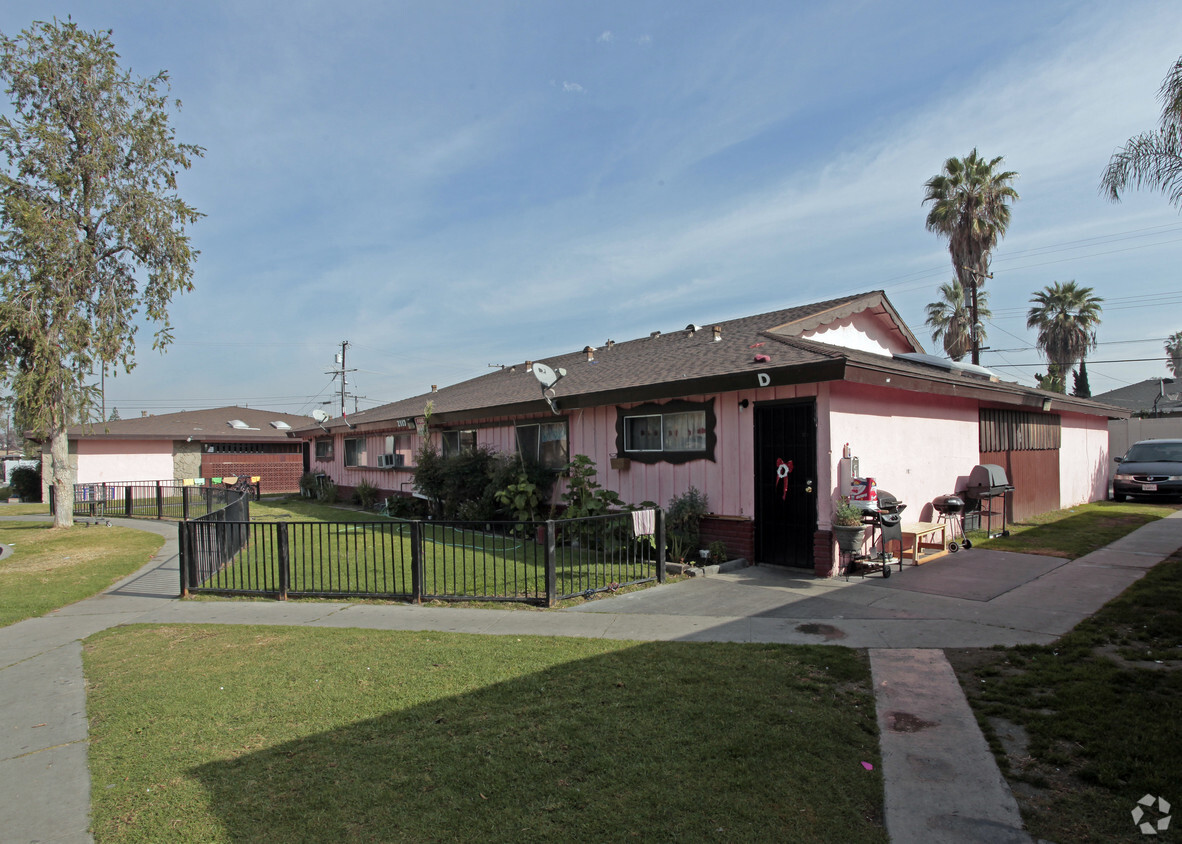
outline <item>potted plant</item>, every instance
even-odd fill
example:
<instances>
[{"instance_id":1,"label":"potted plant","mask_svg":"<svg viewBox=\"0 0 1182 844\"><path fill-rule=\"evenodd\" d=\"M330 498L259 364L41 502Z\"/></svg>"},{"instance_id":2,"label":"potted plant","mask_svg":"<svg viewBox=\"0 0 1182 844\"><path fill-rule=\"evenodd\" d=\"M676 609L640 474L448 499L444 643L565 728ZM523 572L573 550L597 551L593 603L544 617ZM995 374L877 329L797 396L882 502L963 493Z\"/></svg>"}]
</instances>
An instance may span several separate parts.
<instances>
[{"instance_id":1,"label":"potted plant","mask_svg":"<svg viewBox=\"0 0 1182 844\"><path fill-rule=\"evenodd\" d=\"M863 509L851 503L848 498L842 497L835 505L832 522L834 536L840 550L851 553L856 553L861 550L866 528L863 519L864 513Z\"/></svg>"}]
</instances>

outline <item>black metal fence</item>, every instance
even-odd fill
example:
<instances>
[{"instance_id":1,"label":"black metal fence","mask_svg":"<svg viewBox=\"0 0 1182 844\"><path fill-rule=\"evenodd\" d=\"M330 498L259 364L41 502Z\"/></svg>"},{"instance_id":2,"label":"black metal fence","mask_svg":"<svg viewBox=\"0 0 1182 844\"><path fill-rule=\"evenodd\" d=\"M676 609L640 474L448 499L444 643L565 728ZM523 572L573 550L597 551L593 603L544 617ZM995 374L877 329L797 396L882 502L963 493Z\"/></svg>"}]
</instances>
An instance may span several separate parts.
<instances>
[{"instance_id":1,"label":"black metal fence","mask_svg":"<svg viewBox=\"0 0 1182 844\"><path fill-rule=\"evenodd\" d=\"M180 522L178 527L181 568L181 595L185 594L186 569L190 576L199 580L206 580L221 571L243 550L249 540L250 512L250 495L243 491L223 487L219 496L225 501L220 508L193 519Z\"/></svg>"},{"instance_id":2,"label":"black metal fence","mask_svg":"<svg viewBox=\"0 0 1182 844\"><path fill-rule=\"evenodd\" d=\"M231 487L218 484L186 485L181 481L134 481L79 484L74 484L74 512L76 516L96 518L124 517L186 520L197 518L222 509L241 495ZM260 492L259 484L249 485L252 495L257 499ZM51 485L50 512L55 512L56 506Z\"/></svg>"},{"instance_id":3,"label":"black metal fence","mask_svg":"<svg viewBox=\"0 0 1182 844\"><path fill-rule=\"evenodd\" d=\"M625 512L583 519L536 522L453 522L392 520L359 522L254 522L234 516L232 507L180 524L181 594L201 593L257 595L273 597L378 598L424 601L513 601L551 606L565 598L614 590L627 585L665 579L665 545L663 515L658 509L646 520Z\"/></svg>"}]
</instances>

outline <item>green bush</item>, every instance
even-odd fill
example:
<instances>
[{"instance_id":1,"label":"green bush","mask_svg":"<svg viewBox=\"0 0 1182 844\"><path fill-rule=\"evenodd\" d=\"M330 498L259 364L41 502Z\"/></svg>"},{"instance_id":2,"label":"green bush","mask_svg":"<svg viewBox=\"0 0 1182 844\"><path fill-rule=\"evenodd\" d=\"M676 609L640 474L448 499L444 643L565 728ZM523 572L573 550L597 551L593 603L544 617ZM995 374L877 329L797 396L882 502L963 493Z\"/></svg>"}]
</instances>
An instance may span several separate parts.
<instances>
[{"instance_id":1,"label":"green bush","mask_svg":"<svg viewBox=\"0 0 1182 844\"><path fill-rule=\"evenodd\" d=\"M386 515L392 518L403 519L421 519L427 516L428 510L427 502L420 498L406 495L394 495L386 499Z\"/></svg>"},{"instance_id":2,"label":"green bush","mask_svg":"<svg viewBox=\"0 0 1182 844\"><path fill-rule=\"evenodd\" d=\"M323 503L330 504L336 503L339 498L338 486L330 479L326 477L321 480L316 492L316 498Z\"/></svg>"},{"instance_id":3,"label":"green bush","mask_svg":"<svg viewBox=\"0 0 1182 844\"><path fill-rule=\"evenodd\" d=\"M372 509L379 495L378 489L366 480L362 480L354 489L354 500L362 507L367 510Z\"/></svg>"},{"instance_id":4,"label":"green bush","mask_svg":"<svg viewBox=\"0 0 1182 844\"><path fill-rule=\"evenodd\" d=\"M715 564L724 563L729 559L727 549L725 543L719 539L709 544L710 558L710 563Z\"/></svg>"},{"instance_id":5,"label":"green bush","mask_svg":"<svg viewBox=\"0 0 1182 844\"><path fill-rule=\"evenodd\" d=\"M535 466L522 466L516 457L503 456L484 445L473 450L445 457L433 448L424 448L419 452L415 475L415 489L430 500L436 518L478 521L509 520L516 518L508 503L499 499L498 495L519 482L522 476L543 491L542 500L548 497L553 475Z\"/></svg>"},{"instance_id":6,"label":"green bush","mask_svg":"<svg viewBox=\"0 0 1182 844\"><path fill-rule=\"evenodd\" d=\"M42 475L40 466L35 468L20 467L13 470L11 478L11 487L13 492L25 502L42 502Z\"/></svg>"},{"instance_id":7,"label":"green bush","mask_svg":"<svg viewBox=\"0 0 1182 844\"><path fill-rule=\"evenodd\" d=\"M319 485L319 480L323 475L310 472L306 472L301 475L299 482L299 487L301 491L301 495L306 498L316 498Z\"/></svg>"},{"instance_id":8,"label":"green bush","mask_svg":"<svg viewBox=\"0 0 1182 844\"><path fill-rule=\"evenodd\" d=\"M670 500L666 516L666 532L673 561L681 561L698 550L700 538L700 518L709 512L707 496L691 486L686 492Z\"/></svg>"}]
</instances>

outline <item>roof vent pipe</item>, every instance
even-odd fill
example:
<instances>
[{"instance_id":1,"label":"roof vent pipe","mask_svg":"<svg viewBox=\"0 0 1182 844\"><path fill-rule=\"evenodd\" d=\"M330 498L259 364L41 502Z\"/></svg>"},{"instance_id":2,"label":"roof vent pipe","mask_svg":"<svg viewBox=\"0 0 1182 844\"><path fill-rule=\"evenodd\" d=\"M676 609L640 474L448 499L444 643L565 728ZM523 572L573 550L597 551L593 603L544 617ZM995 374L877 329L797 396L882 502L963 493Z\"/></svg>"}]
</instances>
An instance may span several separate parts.
<instances>
[{"instance_id":1,"label":"roof vent pipe","mask_svg":"<svg viewBox=\"0 0 1182 844\"><path fill-rule=\"evenodd\" d=\"M586 355L586 358L588 362L594 361L594 353L596 350L595 348L588 345L583 350Z\"/></svg>"},{"instance_id":2,"label":"roof vent pipe","mask_svg":"<svg viewBox=\"0 0 1182 844\"><path fill-rule=\"evenodd\" d=\"M533 370L533 361L527 360L525 363L525 371L530 374Z\"/></svg>"},{"instance_id":3,"label":"roof vent pipe","mask_svg":"<svg viewBox=\"0 0 1182 844\"><path fill-rule=\"evenodd\" d=\"M654 331L650 333L650 339L655 339L660 337L661 333L660 331Z\"/></svg>"},{"instance_id":4,"label":"roof vent pipe","mask_svg":"<svg viewBox=\"0 0 1182 844\"><path fill-rule=\"evenodd\" d=\"M701 326L692 323L687 325L685 330L690 337L694 336L701 328Z\"/></svg>"},{"instance_id":5,"label":"roof vent pipe","mask_svg":"<svg viewBox=\"0 0 1182 844\"><path fill-rule=\"evenodd\" d=\"M438 389L437 385L433 384L431 386L431 392L435 394L438 390Z\"/></svg>"},{"instance_id":6,"label":"roof vent pipe","mask_svg":"<svg viewBox=\"0 0 1182 844\"><path fill-rule=\"evenodd\" d=\"M721 326L717 325L712 327L713 335L713 340L716 342L721 341L722 337L722 331Z\"/></svg>"},{"instance_id":7,"label":"roof vent pipe","mask_svg":"<svg viewBox=\"0 0 1182 844\"><path fill-rule=\"evenodd\" d=\"M611 339L608 339L605 344L605 348L607 349L611 349L615 345L615 341Z\"/></svg>"}]
</instances>

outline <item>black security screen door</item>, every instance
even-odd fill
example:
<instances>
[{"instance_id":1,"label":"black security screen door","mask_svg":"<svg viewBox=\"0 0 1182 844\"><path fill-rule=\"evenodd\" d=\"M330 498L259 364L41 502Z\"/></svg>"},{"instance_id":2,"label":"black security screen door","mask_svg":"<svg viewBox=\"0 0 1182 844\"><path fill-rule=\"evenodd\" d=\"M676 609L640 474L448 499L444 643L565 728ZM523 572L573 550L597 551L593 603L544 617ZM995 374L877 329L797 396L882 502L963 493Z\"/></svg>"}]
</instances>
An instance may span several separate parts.
<instances>
[{"instance_id":1,"label":"black security screen door","mask_svg":"<svg viewBox=\"0 0 1182 844\"><path fill-rule=\"evenodd\" d=\"M815 402L757 405L755 409L755 470L756 494L755 547L756 561L768 564L812 568L817 496Z\"/></svg>"}]
</instances>

